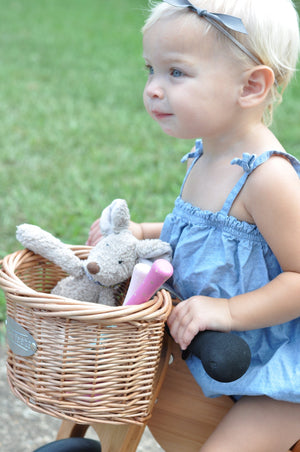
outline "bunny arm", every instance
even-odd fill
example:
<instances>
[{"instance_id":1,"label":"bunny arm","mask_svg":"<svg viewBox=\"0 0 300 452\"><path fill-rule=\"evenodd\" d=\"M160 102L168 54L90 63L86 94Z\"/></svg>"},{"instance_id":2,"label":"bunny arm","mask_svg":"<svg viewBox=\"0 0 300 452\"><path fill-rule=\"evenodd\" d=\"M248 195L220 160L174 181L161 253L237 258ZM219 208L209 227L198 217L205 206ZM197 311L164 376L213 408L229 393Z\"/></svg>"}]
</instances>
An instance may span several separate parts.
<instances>
[{"instance_id":1,"label":"bunny arm","mask_svg":"<svg viewBox=\"0 0 300 452\"><path fill-rule=\"evenodd\" d=\"M165 259L171 262L172 258L172 249L169 243L161 241L160 239L146 239L137 241L137 253L141 262L145 259L151 260L153 261L157 259Z\"/></svg>"},{"instance_id":2,"label":"bunny arm","mask_svg":"<svg viewBox=\"0 0 300 452\"><path fill-rule=\"evenodd\" d=\"M67 273L73 276L78 277L82 276L84 273L82 262L73 252L69 247L51 234L37 226L29 224L21 224L17 228L16 238L23 246L47 259L62 268Z\"/></svg>"}]
</instances>

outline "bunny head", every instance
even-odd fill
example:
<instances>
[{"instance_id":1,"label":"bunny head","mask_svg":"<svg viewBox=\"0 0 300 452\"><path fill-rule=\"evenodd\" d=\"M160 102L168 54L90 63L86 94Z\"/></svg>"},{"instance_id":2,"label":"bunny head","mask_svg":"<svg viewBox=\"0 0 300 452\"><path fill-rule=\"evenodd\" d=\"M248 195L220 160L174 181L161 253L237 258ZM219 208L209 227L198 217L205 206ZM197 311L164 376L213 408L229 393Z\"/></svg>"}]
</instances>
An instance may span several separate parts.
<instances>
[{"instance_id":1,"label":"bunny head","mask_svg":"<svg viewBox=\"0 0 300 452\"><path fill-rule=\"evenodd\" d=\"M135 238L129 229L130 219L129 209L125 200L117 199L103 211L100 220L100 226L103 236L99 243L92 249L85 263L86 270L94 280L105 286L110 286L121 283L129 278L132 274L134 266L141 260L148 260L152 261L159 258L171 259L171 248L169 244L158 239L139 240Z\"/></svg>"}]
</instances>

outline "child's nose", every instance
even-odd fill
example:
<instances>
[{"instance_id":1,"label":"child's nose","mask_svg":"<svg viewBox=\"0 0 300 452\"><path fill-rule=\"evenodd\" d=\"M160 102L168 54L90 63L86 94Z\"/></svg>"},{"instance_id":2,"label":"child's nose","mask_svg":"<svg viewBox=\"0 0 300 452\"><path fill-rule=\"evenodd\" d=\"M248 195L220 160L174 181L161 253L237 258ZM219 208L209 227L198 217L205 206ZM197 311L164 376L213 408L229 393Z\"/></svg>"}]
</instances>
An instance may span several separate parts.
<instances>
[{"instance_id":1,"label":"child's nose","mask_svg":"<svg viewBox=\"0 0 300 452\"><path fill-rule=\"evenodd\" d=\"M151 98L157 98L162 99L164 96L164 90L162 86L158 81L153 79L154 80L148 81L148 82L145 89L146 95Z\"/></svg>"}]
</instances>

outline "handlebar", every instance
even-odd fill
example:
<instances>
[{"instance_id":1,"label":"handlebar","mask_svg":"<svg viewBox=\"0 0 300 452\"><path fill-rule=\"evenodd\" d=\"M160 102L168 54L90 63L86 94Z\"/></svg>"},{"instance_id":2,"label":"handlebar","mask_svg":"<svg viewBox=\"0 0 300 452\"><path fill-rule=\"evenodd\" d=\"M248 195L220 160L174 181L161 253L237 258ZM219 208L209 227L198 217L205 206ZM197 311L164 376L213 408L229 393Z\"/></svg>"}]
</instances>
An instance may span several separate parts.
<instances>
[{"instance_id":1,"label":"handlebar","mask_svg":"<svg viewBox=\"0 0 300 452\"><path fill-rule=\"evenodd\" d=\"M248 344L240 337L232 333L226 333L207 330L196 335L188 347L183 353L183 359L187 359L190 353L198 357L201 361L205 370L210 377L221 382L231 382L240 378L247 370L250 364L251 354Z\"/></svg>"}]
</instances>

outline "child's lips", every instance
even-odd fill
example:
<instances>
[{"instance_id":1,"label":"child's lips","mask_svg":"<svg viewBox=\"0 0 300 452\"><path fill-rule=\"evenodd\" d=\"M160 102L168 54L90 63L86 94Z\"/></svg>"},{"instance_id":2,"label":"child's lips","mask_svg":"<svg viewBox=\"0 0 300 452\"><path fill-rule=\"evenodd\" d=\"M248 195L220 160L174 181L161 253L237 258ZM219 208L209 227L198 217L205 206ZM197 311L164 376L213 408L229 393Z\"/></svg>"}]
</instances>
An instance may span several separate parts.
<instances>
[{"instance_id":1,"label":"child's lips","mask_svg":"<svg viewBox=\"0 0 300 452\"><path fill-rule=\"evenodd\" d=\"M152 113L153 117L155 117L155 119L160 120L168 118L174 115L172 113L168 113L155 110L153 110Z\"/></svg>"}]
</instances>

